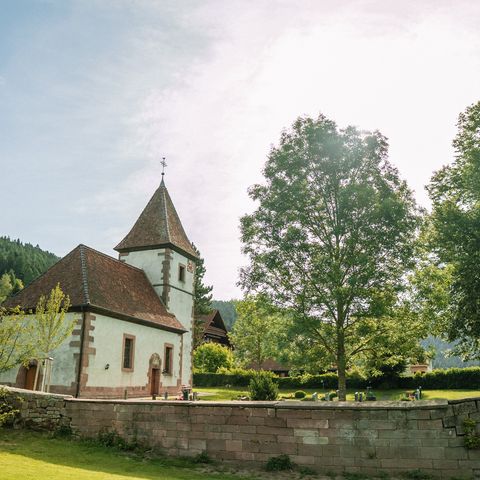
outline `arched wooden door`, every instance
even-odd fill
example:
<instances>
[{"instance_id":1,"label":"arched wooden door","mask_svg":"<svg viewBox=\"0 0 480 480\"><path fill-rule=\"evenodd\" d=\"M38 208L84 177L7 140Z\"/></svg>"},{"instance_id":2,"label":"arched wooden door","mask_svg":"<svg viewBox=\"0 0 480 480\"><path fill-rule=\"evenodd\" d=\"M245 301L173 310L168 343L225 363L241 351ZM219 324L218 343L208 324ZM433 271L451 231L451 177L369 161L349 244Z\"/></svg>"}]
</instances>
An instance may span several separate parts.
<instances>
[{"instance_id":1,"label":"arched wooden door","mask_svg":"<svg viewBox=\"0 0 480 480\"><path fill-rule=\"evenodd\" d=\"M156 352L151 356L149 364L150 372L149 371L150 379L150 395L159 395L160 385L161 361L160 357Z\"/></svg>"},{"instance_id":2,"label":"arched wooden door","mask_svg":"<svg viewBox=\"0 0 480 480\"><path fill-rule=\"evenodd\" d=\"M35 363L31 363L26 370L25 380L25 384L24 388L29 390L33 390L34 386L35 378L37 370L37 364Z\"/></svg>"}]
</instances>

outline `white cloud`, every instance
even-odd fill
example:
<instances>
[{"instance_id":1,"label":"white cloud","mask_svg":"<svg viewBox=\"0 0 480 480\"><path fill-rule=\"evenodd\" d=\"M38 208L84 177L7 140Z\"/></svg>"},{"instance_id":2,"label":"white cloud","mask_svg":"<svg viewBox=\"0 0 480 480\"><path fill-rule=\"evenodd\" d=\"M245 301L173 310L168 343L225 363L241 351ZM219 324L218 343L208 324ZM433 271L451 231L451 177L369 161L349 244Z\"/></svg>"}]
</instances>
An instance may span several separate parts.
<instances>
[{"instance_id":1,"label":"white cloud","mask_svg":"<svg viewBox=\"0 0 480 480\"><path fill-rule=\"evenodd\" d=\"M27 66L37 73L38 91L31 100L20 90L11 102L24 107L26 132L40 130L49 143L47 152L30 137L31 155L39 164L34 173L67 185L64 216L73 212L79 240L108 251L129 229L160 181L160 158L167 156L167 184L188 234L205 256L208 282L213 284L217 299L237 295L237 269L245 261L240 254L239 217L254 208L246 193L248 186L262 180L261 171L271 144L277 142L281 131L301 114L316 115L321 111L343 126L354 124L365 129L379 129L390 138L391 158L415 190L422 205L428 203L423 188L433 170L452 159L451 142L458 113L477 99L480 70L480 3L466 1L452 2L379 0L363 1L288 0L216 1L202 2L104 2L76 4L77 14L53 27L47 24L16 57L20 81L27 77ZM68 219L62 218L62 226L49 225L45 230L55 231L55 241L70 248L72 231L62 227ZM65 41L98 44L99 53L88 50L76 57L74 47L62 50ZM85 22L95 17L102 37L94 37L98 31ZM31 49L38 43L40 50L32 49L49 67L32 57ZM23 138L11 148L21 156ZM26 207L22 224L31 224ZM67 76L59 83L60 72ZM82 32L70 38L70 32Z\"/></svg>"}]
</instances>

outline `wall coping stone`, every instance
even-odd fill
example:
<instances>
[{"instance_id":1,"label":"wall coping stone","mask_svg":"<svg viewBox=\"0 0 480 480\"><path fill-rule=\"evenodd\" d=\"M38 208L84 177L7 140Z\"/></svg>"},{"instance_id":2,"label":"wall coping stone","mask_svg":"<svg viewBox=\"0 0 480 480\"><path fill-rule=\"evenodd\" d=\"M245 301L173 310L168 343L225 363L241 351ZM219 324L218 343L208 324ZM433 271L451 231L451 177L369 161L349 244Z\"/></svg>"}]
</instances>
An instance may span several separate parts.
<instances>
[{"instance_id":1,"label":"wall coping stone","mask_svg":"<svg viewBox=\"0 0 480 480\"><path fill-rule=\"evenodd\" d=\"M186 407L225 407L258 408L290 409L301 410L414 410L419 410L435 408L438 409L447 409L449 404L446 400L434 400L417 402L389 401L361 402L343 402L335 401L331 402L313 401L244 401L183 401L155 400L147 399L141 400L137 399L133 400L117 399L99 399L77 398L70 397L65 400L69 402L106 404L143 405L156 405Z\"/></svg>"},{"instance_id":2,"label":"wall coping stone","mask_svg":"<svg viewBox=\"0 0 480 480\"><path fill-rule=\"evenodd\" d=\"M21 394L36 395L44 397L53 398L63 399L67 400L75 398L70 395L60 394L48 392L35 391L27 389L23 389L0 384L0 388L4 388L9 391L14 392Z\"/></svg>"},{"instance_id":3,"label":"wall coping stone","mask_svg":"<svg viewBox=\"0 0 480 480\"><path fill-rule=\"evenodd\" d=\"M456 404L463 403L471 401L480 401L480 397L468 397L466 398L450 400L447 402L450 404Z\"/></svg>"}]
</instances>

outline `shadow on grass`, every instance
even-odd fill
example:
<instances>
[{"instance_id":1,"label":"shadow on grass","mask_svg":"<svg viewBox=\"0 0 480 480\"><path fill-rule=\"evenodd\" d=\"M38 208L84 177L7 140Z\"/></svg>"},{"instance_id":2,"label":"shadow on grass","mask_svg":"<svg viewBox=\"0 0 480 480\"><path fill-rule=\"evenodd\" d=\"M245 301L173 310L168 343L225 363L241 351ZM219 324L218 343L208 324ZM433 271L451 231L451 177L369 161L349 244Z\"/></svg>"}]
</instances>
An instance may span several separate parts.
<instances>
[{"instance_id":1,"label":"shadow on grass","mask_svg":"<svg viewBox=\"0 0 480 480\"><path fill-rule=\"evenodd\" d=\"M125 454L117 450L92 443L67 439L50 438L42 434L28 431L23 431L0 428L0 461L2 473L1 478L11 479L18 478L33 478L37 480L56 478L119 480L123 477L150 480L188 480L192 479L217 480L221 478L225 480L238 480L239 477L223 474L204 473L195 469L195 465L190 460L164 458L146 459Z\"/></svg>"}]
</instances>

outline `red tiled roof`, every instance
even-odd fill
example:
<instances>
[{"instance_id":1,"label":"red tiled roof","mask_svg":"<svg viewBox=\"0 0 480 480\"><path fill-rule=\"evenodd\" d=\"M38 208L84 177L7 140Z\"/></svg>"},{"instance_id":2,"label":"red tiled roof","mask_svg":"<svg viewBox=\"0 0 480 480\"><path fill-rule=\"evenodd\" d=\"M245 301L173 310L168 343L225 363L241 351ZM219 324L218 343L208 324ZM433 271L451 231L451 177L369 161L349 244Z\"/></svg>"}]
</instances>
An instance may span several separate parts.
<instances>
[{"instance_id":1,"label":"red tiled roof","mask_svg":"<svg viewBox=\"0 0 480 480\"><path fill-rule=\"evenodd\" d=\"M152 247L170 245L178 248L196 259L197 255L187 237L163 180L154 194L130 231L126 236L114 249L120 252L143 249L147 247Z\"/></svg>"},{"instance_id":2,"label":"red tiled roof","mask_svg":"<svg viewBox=\"0 0 480 480\"><path fill-rule=\"evenodd\" d=\"M72 308L83 306L104 310L114 316L128 317L153 326L159 326L171 330L184 332L185 330L175 316L169 313L151 285L143 270L119 261L109 256L83 245L79 245L42 275L14 296L6 300L3 305L8 308L19 305L25 309L34 309L41 295L48 295L58 282L61 288L70 298Z\"/></svg>"}]
</instances>

